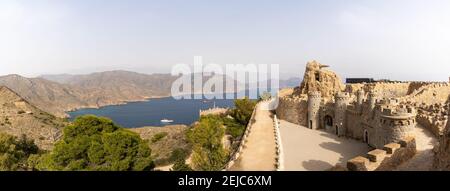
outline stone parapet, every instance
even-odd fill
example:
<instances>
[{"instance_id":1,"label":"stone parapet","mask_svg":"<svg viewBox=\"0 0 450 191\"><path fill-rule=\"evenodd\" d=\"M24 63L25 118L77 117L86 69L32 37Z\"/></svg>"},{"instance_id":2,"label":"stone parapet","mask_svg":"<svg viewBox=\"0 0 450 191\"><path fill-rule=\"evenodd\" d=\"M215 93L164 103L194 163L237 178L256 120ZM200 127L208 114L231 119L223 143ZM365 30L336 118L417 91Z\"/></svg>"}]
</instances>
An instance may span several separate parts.
<instances>
[{"instance_id":1,"label":"stone parapet","mask_svg":"<svg viewBox=\"0 0 450 191\"><path fill-rule=\"evenodd\" d=\"M394 170L398 166L404 162L412 158L417 152L415 138L413 137L408 137L396 143L390 143L384 146L383 149L376 149L368 152L367 157L361 156L356 157L352 159L347 162L347 169L350 171L385 171Z\"/></svg>"}]
</instances>

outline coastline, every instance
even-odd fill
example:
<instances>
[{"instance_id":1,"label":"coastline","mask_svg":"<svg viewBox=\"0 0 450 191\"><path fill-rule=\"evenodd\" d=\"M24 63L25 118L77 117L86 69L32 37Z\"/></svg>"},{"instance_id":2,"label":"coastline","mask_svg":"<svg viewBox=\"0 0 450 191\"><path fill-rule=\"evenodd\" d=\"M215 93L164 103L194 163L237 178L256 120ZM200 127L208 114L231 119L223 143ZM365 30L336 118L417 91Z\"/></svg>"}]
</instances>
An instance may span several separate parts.
<instances>
[{"instance_id":1,"label":"coastline","mask_svg":"<svg viewBox=\"0 0 450 191\"><path fill-rule=\"evenodd\" d=\"M169 95L167 96L147 96L142 99L128 100L123 100L116 102L118 103L105 104L94 106L81 106L75 107L65 110L64 111L65 116L62 118L66 119L70 118L70 115L67 113L77 111L83 109L99 109L110 106L116 106L125 105L131 103L146 102L151 100L152 99L166 98L173 97Z\"/></svg>"},{"instance_id":2,"label":"coastline","mask_svg":"<svg viewBox=\"0 0 450 191\"><path fill-rule=\"evenodd\" d=\"M166 98L173 97L178 97L186 95L187 94L182 94L174 96L170 95L152 96L145 96L141 99L123 100L106 104L96 105L81 106L77 106L63 110L64 114L62 116L58 114L54 115L59 116L62 118L67 119L71 116L67 112L72 112L83 109L100 109L104 107L113 106L117 106L124 105L129 103L144 102L149 101L152 99ZM215 93L218 94L234 94L239 93L243 91L249 91L247 90L244 90L240 91L224 91L220 93ZM195 93L195 92L187 95L195 95L199 94L208 95L201 92Z\"/></svg>"}]
</instances>

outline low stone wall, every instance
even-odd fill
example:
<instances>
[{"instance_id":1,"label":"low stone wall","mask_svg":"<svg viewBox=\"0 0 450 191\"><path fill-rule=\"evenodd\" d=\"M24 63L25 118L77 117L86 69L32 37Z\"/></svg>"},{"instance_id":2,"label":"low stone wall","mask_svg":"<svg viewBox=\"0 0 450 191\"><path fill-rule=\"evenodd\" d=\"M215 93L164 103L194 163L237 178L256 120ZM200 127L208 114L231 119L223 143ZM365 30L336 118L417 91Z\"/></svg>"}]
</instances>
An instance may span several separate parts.
<instances>
[{"instance_id":1,"label":"low stone wall","mask_svg":"<svg viewBox=\"0 0 450 191\"><path fill-rule=\"evenodd\" d=\"M388 171L393 170L401 164L410 159L416 154L416 143L414 137L409 137L404 139L397 143L390 143L385 145L383 149L376 149L369 152L366 157L360 156L356 157L352 159L347 162L347 170L352 171Z\"/></svg>"},{"instance_id":2,"label":"low stone wall","mask_svg":"<svg viewBox=\"0 0 450 191\"><path fill-rule=\"evenodd\" d=\"M256 111L260 103L258 103L255 107L251 116L250 121L247 126L245 130L244 134L241 139L238 147L230 156L230 158L225 167L224 170L227 170L231 168L239 158L239 157L242 153L243 147L244 149L246 142L247 144L247 139L251 131L251 126L255 123L255 119Z\"/></svg>"},{"instance_id":3,"label":"low stone wall","mask_svg":"<svg viewBox=\"0 0 450 191\"><path fill-rule=\"evenodd\" d=\"M284 170L284 154L283 149L281 136L279 128L279 121L276 114L275 116L274 114L274 125L276 145L277 154L276 161L277 161L276 168L277 171L281 171Z\"/></svg>"}]
</instances>

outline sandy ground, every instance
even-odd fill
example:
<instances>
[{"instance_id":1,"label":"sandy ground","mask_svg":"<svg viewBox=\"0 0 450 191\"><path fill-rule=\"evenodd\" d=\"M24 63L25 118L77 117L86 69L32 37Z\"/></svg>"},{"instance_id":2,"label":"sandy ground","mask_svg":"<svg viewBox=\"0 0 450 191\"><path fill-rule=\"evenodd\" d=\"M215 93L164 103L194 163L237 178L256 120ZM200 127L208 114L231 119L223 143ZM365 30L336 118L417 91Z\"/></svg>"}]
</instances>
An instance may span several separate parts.
<instances>
[{"instance_id":1,"label":"sandy ground","mask_svg":"<svg viewBox=\"0 0 450 191\"><path fill-rule=\"evenodd\" d=\"M275 140L275 136L273 124L273 119L270 112L260 108L267 107L267 103L262 103L258 105L255 117L256 121L251 127L251 131L247 140L246 146L243 150L242 154L236 162L234 166L232 166L230 170L235 171L271 171L275 170L276 147Z\"/></svg>"},{"instance_id":2,"label":"sandy ground","mask_svg":"<svg viewBox=\"0 0 450 191\"><path fill-rule=\"evenodd\" d=\"M313 130L291 123L281 120L280 123L280 131L284 154L284 170L289 171L320 171L327 170L338 164L345 166L347 161L350 159L360 155L365 155L370 149L370 147L359 141L338 137L332 134L317 130Z\"/></svg>"},{"instance_id":3,"label":"sandy ground","mask_svg":"<svg viewBox=\"0 0 450 191\"><path fill-rule=\"evenodd\" d=\"M434 156L432 151L433 147L437 144L437 140L433 134L418 124L415 130L414 134L415 132L417 150L417 154L413 158L399 166L396 170L401 171L426 171L431 170L433 164Z\"/></svg>"}]
</instances>

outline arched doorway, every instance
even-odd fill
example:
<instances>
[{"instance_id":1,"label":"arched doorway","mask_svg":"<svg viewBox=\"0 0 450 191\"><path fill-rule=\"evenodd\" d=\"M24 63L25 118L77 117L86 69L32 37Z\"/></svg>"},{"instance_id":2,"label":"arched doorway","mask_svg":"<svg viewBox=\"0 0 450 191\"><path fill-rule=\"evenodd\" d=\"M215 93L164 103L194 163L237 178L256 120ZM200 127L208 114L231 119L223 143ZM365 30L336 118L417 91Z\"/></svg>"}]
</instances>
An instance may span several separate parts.
<instances>
[{"instance_id":1,"label":"arched doorway","mask_svg":"<svg viewBox=\"0 0 450 191\"><path fill-rule=\"evenodd\" d=\"M367 130L364 130L364 142L368 144L369 144L369 134Z\"/></svg>"},{"instance_id":2,"label":"arched doorway","mask_svg":"<svg viewBox=\"0 0 450 191\"><path fill-rule=\"evenodd\" d=\"M335 128L335 133L338 137L339 135L339 127L337 125Z\"/></svg>"},{"instance_id":3,"label":"arched doorway","mask_svg":"<svg viewBox=\"0 0 450 191\"><path fill-rule=\"evenodd\" d=\"M310 120L309 123L309 128L312 129L312 120Z\"/></svg>"},{"instance_id":4,"label":"arched doorway","mask_svg":"<svg viewBox=\"0 0 450 191\"><path fill-rule=\"evenodd\" d=\"M326 115L324 119L324 126L326 130L328 130L332 129L333 123L333 118L331 117L332 116Z\"/></svg>"}]
</instances>

